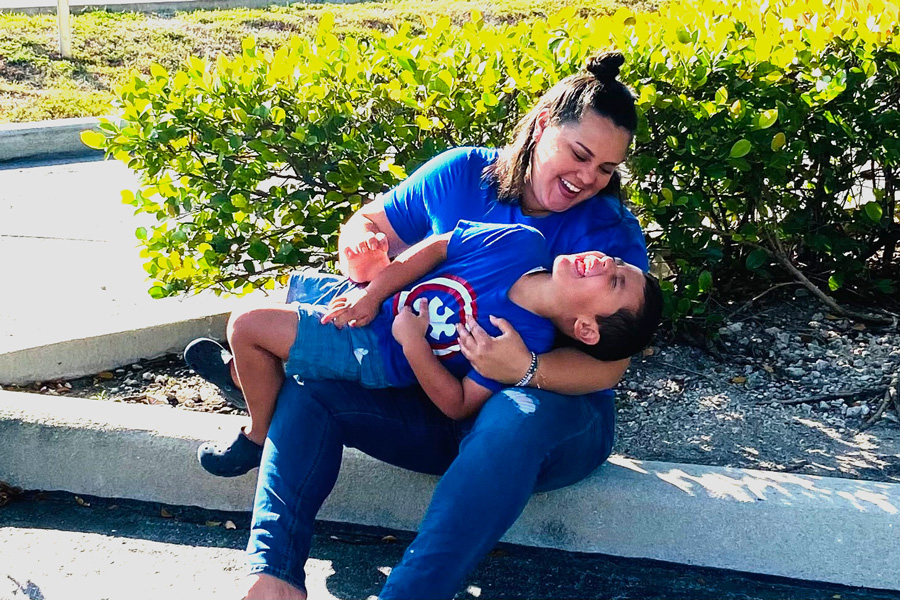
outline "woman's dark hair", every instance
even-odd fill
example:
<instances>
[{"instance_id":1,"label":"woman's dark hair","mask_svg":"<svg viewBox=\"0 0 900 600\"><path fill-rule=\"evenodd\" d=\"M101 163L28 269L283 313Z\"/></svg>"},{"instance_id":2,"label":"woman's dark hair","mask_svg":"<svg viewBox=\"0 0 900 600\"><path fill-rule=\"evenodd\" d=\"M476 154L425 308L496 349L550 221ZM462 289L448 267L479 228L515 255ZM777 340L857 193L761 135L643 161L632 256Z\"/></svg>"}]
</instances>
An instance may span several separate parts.
<instances>
[{"instance_id":1,"label":"woman's dark hair","mask_svg":"<svg viewBox=\"0 0 900 600\"><path fill-rule=\"evenodd\" d=\"M589 58L583 71L565 78L545 93L534 107L517 123L512 142L503 149L496 161L484 169L484 179L498 186L498 200L517 203L524 194L526 175L530 166L535 144L534 132L541 111L548 110L551 124L558 125L574 122L580 122L586 110L591 109L598 115L609 118L614 124L634 134L637 127L637 116L634 96L629 88L618 80L619 69L624 62L623 54L616 52L604 52ZM612 194L621 199L621 179L616 171L605 189L601 193Z\"/></svg>"},{"instance_id":2,"label":"woman's dark hair","mask_svg":"<svg viewBox=\"0 0 900 600\"><path fill-rule=\"evenodd\" d=\"M612 361L628 358L639 352L649 344L661 321L663 302L661 290L658 280L648 273L644 273L643 303L635 312L624 308L607 317L597 317L597 322L600 333L598 344L589 345L559 333L556 340L556 346L573 347L599 360Z\"/></svg>"}]
</instances>

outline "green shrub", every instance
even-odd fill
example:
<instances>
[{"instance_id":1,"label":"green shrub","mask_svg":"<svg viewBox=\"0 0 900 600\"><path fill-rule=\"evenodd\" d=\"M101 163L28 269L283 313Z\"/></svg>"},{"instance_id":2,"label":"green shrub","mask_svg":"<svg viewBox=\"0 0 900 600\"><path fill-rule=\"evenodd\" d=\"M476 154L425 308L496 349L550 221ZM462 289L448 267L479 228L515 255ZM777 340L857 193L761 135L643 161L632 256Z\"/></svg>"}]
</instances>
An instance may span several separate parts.
<instances>
[{"instance_id":1,"label":"green shrub","mask_svg":"<svg viewBox=\"0 0 900 600\"><path fill-rule=\"evenodd\" d=\"M675 268L668 313L672 318L703 312L714 280L732 287L751 276L761 283L797 267L824 290L834 291L846 285L858 290L895 294L898 263L893 249L898 236L894 171L900 159L900 93L896 6L843 2L826 5L813 0L805 4L772 3L766 11L750 3L726 8L712 1L695 13L673 6L656 18L633 23L633 29L645 28L631 55L644 120L631 166L633 175L632 198L642 209L646 224L661 228L654 244Z\"/></svg>"},{"instance_id":2,"label":"green shrub","mask_svg":"<svg viewBox=\"0 0 900 600\"><path fill-rule=\"evenodd\" d=\"M149 290L155 297L207 286L227 291L249 291L255 286L271 287L287 267L321 262L334 252L339 225L361 204L393 186L430 157L447 148L463 144L501 144L520 113L550 83L566 75L583 60L584 46L557 54L539 48L571 46L561 28L567 12L548 22L487 29L476 12L463 28L452 27L448 18L437 19L423 36L410 35L408 24L390 36L374 32L367 39L337 38L331 31L331 19L323 19L313 41L297 37L275 52L257 49L252 38L245 40L242 54L231 59L221 55L213 64L193 57L182 71L172 74L155 65L149 77L136 77L119 91L123 121L101 125L107 137L87 142L101 145L142 174L143 189L126 199L141 212L155 214L161 223L150 230L140 229L148 274L158 282ZM527 37L532 48L516 48Z\"/></svg>"},{"instance_id":3,"label":"green shrub","mask_svg":"<svg viewBox=\"0 0 900 600\"><path fill-rule=\"evenodd\" d=\"M326 261L334 250L339 224L363 202L390 188L428 158L448 147L466 144L503 145L515 121L551 84L581 67L588 52L613 45L627 54L623 78L638 92L641 122L630 166L629 193L651 238L651 247L666 258L674 273L667 288L667 314L673 318L703 313L713 288L747 279L748 270L761 281L797 266L825 288L874 288L890 294L893 283L881 274L896 272L897 221L894 174L900 150L898 146L896 7L878 0L826 4L810 0L804 4L683 2L650 15L621 9L613 16L583 19L566 10L545 21L488 28L477 13L462 28L440 18L416 36L404 25L396 33L338 40L324 17L313 41L296 38L275 52L260 49L248 38L240 55L211 62L193 58L176 74L155 66L149 77L137 77L119 91L123 121L104 125L105 137L89 140L141 172L144 186L129 202L161 222L149 231L139 230L155 297L207 286L230 292L271 286L293 266ZM860 183L874 183L874 201L863 201Z\"/></svg>"}]
</instances>

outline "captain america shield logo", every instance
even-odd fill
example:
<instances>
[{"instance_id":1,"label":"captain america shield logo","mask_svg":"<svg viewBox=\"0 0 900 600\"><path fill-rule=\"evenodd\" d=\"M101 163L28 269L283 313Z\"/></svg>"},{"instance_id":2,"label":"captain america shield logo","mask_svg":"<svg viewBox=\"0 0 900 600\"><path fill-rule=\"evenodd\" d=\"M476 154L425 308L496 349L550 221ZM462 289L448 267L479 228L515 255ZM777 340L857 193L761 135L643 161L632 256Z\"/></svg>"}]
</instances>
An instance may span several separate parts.
<instances>
[{"instance_id":1,"label":"captain america shield logo","mask_svg":"<svg viewBox=\"0 0 900 600\"><path fill-rule=\"evenodd\" d=\"M406 306L413 307L419 299L424 298L428 301L428 311L430 325L425 337L437 357L450 357L460 351L456 330L457 323L466 324L469 319L477 319L478 314L477 303L474 291L465 280L454 275L441 275L420 283L408 291L404 291L395 295L393 305L393 316L397 316L402 308Z\"/></svg>"}]
</instances>

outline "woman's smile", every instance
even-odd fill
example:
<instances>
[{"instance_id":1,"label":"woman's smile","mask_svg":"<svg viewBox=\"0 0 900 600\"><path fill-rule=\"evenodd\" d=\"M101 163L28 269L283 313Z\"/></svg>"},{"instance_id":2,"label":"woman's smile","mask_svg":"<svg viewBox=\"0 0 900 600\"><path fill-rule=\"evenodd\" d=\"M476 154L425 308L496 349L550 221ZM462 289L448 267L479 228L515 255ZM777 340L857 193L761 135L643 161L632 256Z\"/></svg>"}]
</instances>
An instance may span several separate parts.
<instances>
[{"instance_id":1,"label":"woman's smile","mask_svg":"<svg viewBox=\"0 0 900 600\"><path fill-rule=\"evenodd\" d=\"M539 120L529 178L523 200L523 207L529 214L556 213L562 212L594 196L607 186L617 166L624 161L631 141L631 133L627 130L617 126L608 118L587 110L580 121L559 124L549 123L549 117Z\"/></svg>"}]
</instances>

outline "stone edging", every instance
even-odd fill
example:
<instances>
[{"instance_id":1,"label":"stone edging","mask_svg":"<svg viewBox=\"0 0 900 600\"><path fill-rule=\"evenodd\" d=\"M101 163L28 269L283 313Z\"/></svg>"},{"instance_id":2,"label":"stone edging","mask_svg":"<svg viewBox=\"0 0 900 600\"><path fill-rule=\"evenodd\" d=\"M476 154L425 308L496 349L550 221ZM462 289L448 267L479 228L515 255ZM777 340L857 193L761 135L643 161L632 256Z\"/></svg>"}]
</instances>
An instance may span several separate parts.
<instances>
[{"instance_id":1,"label":"stone edging","mask_svg":"<svg viewBox=\"0 0 900 600\"><path fill-rule=\"evenodd\" d=\"M80 139L81 132L88 129L97 130L99 117L88 117L8 124L0 124L0 162L14 160L36 158L61 155L86 155L95 154L99 152L85 146Z\"/></svg>"},{"instance_id":2,"label":"stone edging","mask_svg":"<svg viewBox=\"0 0 900 600\"><path fill-rule=\"evenodd\" d=\"M581 483L554 492L535 495L504 540L527 545L659 560L858 586L900 590L900 571L896 567L896 534L900 524L900 485L750 470L631 460L616 457ZM78 494L134 499L223 510L250 510L256 472L234 479L217 479L202 472L193 455L203 440L230 437L243 421L240 417L173 410L166 408L0 391L0 480L29 489L63 490ZM353 450L346 450L338 483L319 516L324 519L414 531L426 507L437 479L388 466Z\"/></svg>"}]
</instances>

